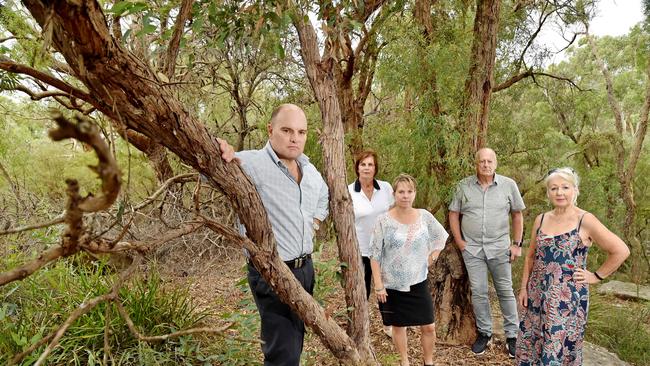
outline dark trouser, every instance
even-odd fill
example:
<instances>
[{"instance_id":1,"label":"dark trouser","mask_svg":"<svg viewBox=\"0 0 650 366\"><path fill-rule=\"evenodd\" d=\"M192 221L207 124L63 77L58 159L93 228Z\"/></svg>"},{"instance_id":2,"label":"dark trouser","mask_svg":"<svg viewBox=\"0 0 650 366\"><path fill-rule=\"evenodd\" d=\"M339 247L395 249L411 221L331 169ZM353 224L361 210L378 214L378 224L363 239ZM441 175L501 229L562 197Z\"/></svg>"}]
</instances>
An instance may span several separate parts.
<instances>
[{"instance_id":1,"label":"dark trouser","mask_svg":"<svg viewBox=\"0 0 650 366\"><path fill-rule=\"evenodd\" d=\"M362 261L364 268L364 275L366 290L367 296L368 300L371 292L371 289L372 271L369 257L362 256Z\"/></svg>"},{"instance_id":2,"label":"dark trouser","mask_svg":"<svg viewBox=\"0 0 650 366\"><path fill-rule=\"evenodd\" d=\"M279 298L254 267L249 263L248 268L248 281L261 318L261 338L264 342L262 348L265 366L298 366L303 346L304 332L305 328L302 320L285 304ZM314 286L314 270L312 260L308 259L301 268L291 270L306 291L312 295Z\"/></svg>"}]
</instances>

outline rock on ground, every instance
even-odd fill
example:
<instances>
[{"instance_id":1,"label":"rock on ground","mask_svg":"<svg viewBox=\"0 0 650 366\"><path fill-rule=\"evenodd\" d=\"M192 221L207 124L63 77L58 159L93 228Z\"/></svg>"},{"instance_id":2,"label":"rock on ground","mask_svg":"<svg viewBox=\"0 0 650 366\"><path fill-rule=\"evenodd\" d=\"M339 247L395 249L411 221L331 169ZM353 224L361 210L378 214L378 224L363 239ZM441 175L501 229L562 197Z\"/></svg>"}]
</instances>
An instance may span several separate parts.
<instances>
[{"instance_id":1,"label":"rock on ground","mask_svg":"<svg viewBox=\"0 0 650 366\"><path fill-rule=\"evenodd\" d=\"M639 299L650 301L650 286L639 286L637 292L637 285L633 283L628 282L624 282L613 280L605 283L599 286L597 290L599 294L612 294L616 296L624 298Z\"/></svg>"},{"instance_id":2,"label":"rock on ground","mask_svg":"<svg viewBox=\"0 0 650 366\"><path fill-rule=\"evenodd\" d=\"M584 342L583 357L583 366L629 366L630 364L619 359L617 355L610 352L606 349L602 347L592 344L588 342Z\"/></svg>"}]
</instances>

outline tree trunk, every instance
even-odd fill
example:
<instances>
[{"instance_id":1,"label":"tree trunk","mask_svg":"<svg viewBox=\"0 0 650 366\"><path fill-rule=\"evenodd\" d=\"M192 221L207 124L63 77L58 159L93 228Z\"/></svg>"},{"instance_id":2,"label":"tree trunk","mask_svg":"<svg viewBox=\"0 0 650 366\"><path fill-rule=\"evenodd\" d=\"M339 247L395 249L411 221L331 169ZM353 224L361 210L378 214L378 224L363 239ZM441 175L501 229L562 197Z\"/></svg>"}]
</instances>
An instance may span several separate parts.
<instances>
[{"instance_id":1,"label":"tree trunk","mask_svg":"<svg viewBox=\"0 0 650 366\"><path fill-rule=\"evenodd\" d=\"M650 61L646 67L646 93L633 146L626 159L624 139L624 124L622 110L614 92L613 80L610 72L600 56L596 45L591 36L587 33L587 38L593 55L604 77L606 86L608 100L614 116L616 132L615 137L610 135L610 139L616 155L616 161L617 177L621 188L620 195L626 207L626 213L623 224L623 238L631 247L632 257L632 278L638 284L644 282L647 275L647 268L642 268L643 264L642 259L644 255L643 248L636 227L636 203L634 197L634 180L636 173L636 168L647 131L650 108Z\"/></svg>"},{"instance_id":2,"label":"tree trunk","mask_svg":"<svg viewBox=\"0 0 650 366\"><path fill-rule=\"evenodd\" d=\"M337 98L335 78L333 68L334 59L326 53L321 60L316 33L311 23L307 23L301 14L294 14L293 21L299 36L302 56L308 77L321 111L323 123L323 132L321 136L326 177L330 192L330 205L337 234L337 243L341 262L346 264L343 269L344 286L346 305L349 310L348 333L356 345L359 354L364 363L377 364L370 344L369 329L369 317L364 282L361 257L357 242L354 224L354 215L345 177L346 167L345 161L343 124L341 118L341 113Z\"/></svg>"},{"instance_id":3,"label":"tree trunk","mask_svg":"<svg viewBox=\"0 0 650 366\"><path fill-rule=\"evenodd\" d=\"M500 0L476 0L476 13L474 25L474 34L472 50L470 57L472 61L465 87L465 97L461 111L461 119L463 128L460 132L465 136L465 143L460 147L471 153L486 145L488 125L489 106L493 83L493 72L495 63L500 5Z\"/></svg>"},{"instance_id":4,"label":"tree trunk","mask_svg":"<svg viewBox=\"0 0 650 366\"><path fill-rule=\"evenodd\" d=\"M232 203L250 238L244 243L251 255L251 259L263 277L280 297L321 339L327 348L345 364L359 364L360 357L353 342L335 322L302 287L278 256L271 226L258 193L255 188L236 163L225 164L221 158L217 140L204 125L190 115L173 95L173 88L160 82L155 72L142 60L127 52L112 37L98 1L66 1L24 0L23 3L46 33L51 32L52 45L62 54L77 77L99 101L100 106L109 111L113 108L127 127L145 135L166 147L186 163L208 178L211 183L223 190Z\"/></svg>"},{"instance_id":5,"label":"tree trunk","mask_svg":"<svg viewBox=\"0 0 650 366\"><path fill-rule=\"evenodd\" d=\"M469 281L462 257L452 241L445 248L434 265L433 271L428 274L434 303L437 335L440 340L454 344L471 344L476 336L475 319L472 306ZM437 177L438 184L442 186L451 186L455 185L452 169L445 158L450 153L446 146L440 144L436 152L440 160L433 161L433 154L428 154L429 164L429 175ZM427 44L423 45L424 50L431 43L435 41L436 36L434 22L431 15L431 9L438 1L417 0L414 11L414 15L422 30L424 38ZM434 118L442 116L437 85L437 75L435 69L431 69L423 62L421 69L428 75L428 82L422 95L426 95L428 104L425 110ZM421 59L426 60L424 54ZM446 216L447 210L443 210Z\"/></svg>"},{"instance_id":6,"label":"tree trunk","mask_svg":"<svg viewBox=\"0 0 650 366\"><path fill-rule=\"evenodd\" d=\"M433 271L429 273L429 280L431 285L434 302L437 336L439 340L454 344L470 344L476 339L476 332L475 319L472 308L470 287L466 270L460 253L451 240L440 255L434 266Z\"/></svg>"}]
</instances>

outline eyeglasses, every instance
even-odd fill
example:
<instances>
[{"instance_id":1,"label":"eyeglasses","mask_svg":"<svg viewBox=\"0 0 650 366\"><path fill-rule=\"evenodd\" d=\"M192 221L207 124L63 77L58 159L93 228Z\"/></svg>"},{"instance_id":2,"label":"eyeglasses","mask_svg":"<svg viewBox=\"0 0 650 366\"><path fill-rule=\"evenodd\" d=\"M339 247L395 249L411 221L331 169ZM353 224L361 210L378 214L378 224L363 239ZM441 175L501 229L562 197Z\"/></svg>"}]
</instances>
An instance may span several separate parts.
<instances>
[{"instance_id":1,"label":"eyeglasses","mask_svg":"<svg viewBox=\"0 0 650 366\"><path fill-rule=\"evenodd\" d=\"M559 171L561 170L559 169L566 169L568 168L572 174L576 174L575 170L574 169L570 167L565 167L567 168L555 168L550 170L546 173L546 177L550 176L550 175Z\"/></svg>"}]
</instances>

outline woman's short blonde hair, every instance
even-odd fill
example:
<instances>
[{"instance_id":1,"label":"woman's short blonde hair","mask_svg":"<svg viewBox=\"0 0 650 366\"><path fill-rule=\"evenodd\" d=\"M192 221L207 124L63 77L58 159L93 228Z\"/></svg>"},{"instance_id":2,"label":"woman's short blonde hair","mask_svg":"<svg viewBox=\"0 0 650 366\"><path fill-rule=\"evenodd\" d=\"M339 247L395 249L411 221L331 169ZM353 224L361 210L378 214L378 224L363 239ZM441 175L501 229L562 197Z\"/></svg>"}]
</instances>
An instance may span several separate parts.
<instances>
[{"instance_id":1,"label":"woman's short blonde hair","mask_svg":"<svg viewBox=\"0 0 650 366\"><path fill-rule=\"evenodd\" d=\"M400 173L394 180L392 186L394 192L397 191L397 187L399 183L405 183L409 184L414 188L412 189L417 190L417 184L415 178L410 175L404 173Z\"/></svg>"},{"instance_id":2,"label":"woman's short blonde hair","mask_svg":"<svg viewBox=\"0 0 650 366\"><path fill-rule=\"evenodd\" d=\"M573 185L576 190L576 194L573 199L573 204L576 204L579 193L579 177L573 168L569 167L563 167L561 168L556 168L549 171L544 181L547 189L547 196L548 194L549 184L551 179L557 176L565 180Z\"/></svg>"}]
</instances>

